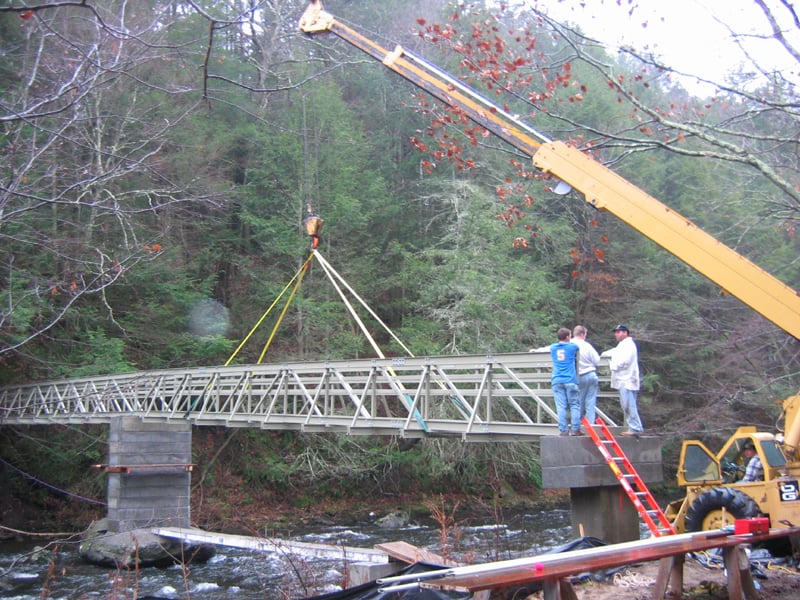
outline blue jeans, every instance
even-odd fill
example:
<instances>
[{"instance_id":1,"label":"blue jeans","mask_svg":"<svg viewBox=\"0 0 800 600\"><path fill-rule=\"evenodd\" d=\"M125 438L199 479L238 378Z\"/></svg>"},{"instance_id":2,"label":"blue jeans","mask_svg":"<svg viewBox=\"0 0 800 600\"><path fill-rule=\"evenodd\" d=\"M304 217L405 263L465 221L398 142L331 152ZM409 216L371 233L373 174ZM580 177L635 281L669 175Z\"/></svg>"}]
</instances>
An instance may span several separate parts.
<instances>
[{"instance_id":1,"label":"blue jeans","mask_svg":"<svg viewBox=\"0 0 800 600\"><path fill-rule=\"evenodd\" d=\"M596 371L593 371L579 375L579 399L582 413L592 425L596 419L596 403L599 386L599 380Z\"/></svg>"},{"instance_id":2,"label":"blue jeans","mask_svg":"<svg viewBox=\"0 0 800 600\"><path fill-rule=\"evenodd\" d=\"M644 429L638 413L637 401L638 395L638 391L628 389L621 387L619 391L621 405L627 426L630 431L642 433Z\"/></svg>"},{"instance_id":3,"label":"blue jeans","mask_svg":"<svg viewBox=\"0 0 800 600\"><path fill-rule=\"evenodd\" d=\"M580 427L581 407L578 392L578 385L574 383L555 383L552 387L558 420L558 425L560 433L568 433L570 426L573 432L580 432Z\"/></svg>"}]
</instances>

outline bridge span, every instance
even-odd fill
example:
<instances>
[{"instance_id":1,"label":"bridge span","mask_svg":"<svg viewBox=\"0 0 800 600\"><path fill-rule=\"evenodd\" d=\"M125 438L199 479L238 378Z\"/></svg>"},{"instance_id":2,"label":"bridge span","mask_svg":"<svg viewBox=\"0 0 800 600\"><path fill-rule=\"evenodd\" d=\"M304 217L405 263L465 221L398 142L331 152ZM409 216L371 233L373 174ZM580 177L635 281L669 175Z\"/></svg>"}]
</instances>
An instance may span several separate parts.
<instances>
[{"instance_id":1,"label":"bridge span","mask_svg":"<svg viewBox=\"0 0 800 600\"><path fill-rule=\"evenodd\" d=\"M316 433L340 433L354 435L395 435L405 437L459 437L465 441L513 441L525 437L557 434L557 420L550 387L551 360L548 353L527 353L348 360L206 367L150 371L42 382L0 388L0 424L110 423L114 417L133 416L145 421L168 422L179 421L196 425L258 428ZM607 362L601 365L601 385L608 380ZM611 425L615 424L606 414L598 412Z\"/></svg>"},{"instance_id":2,"label":"bridge span","mask_svg":"<svg viewBox=\"0 0 800 600\"><path fill-rule=\"evenodd\" d=\"M579 492L572 491L578 522L587 523L603 497L616 506L619 487L588 438L560 438L550 382L551 362L549 352L351 360L206 367L136 372L124 374L31 383L0 388L0 425L109 424L107 464L94 465L107 473L109 532L124 532L143 527L188 527L190 523L190 489L192 465L192 430L194 426L219 426L332 434L397 436L407 438L449 438L466 442L504 442L550 438L554 445L542 444L543 474L552 479L552 487L585 487L592 500L587 511L581 508ZM638 517L632 509L612 511L620 517L595 535L604 539L638 535ZM653 477L660 477L660 450L650 442L639 440L633 449ZM619 407L617 396L608 389L609 372L605 358L599 372L606 406ZM616 424L600 409L597 414L611 426Z\"/></svg>"}]
</instances>

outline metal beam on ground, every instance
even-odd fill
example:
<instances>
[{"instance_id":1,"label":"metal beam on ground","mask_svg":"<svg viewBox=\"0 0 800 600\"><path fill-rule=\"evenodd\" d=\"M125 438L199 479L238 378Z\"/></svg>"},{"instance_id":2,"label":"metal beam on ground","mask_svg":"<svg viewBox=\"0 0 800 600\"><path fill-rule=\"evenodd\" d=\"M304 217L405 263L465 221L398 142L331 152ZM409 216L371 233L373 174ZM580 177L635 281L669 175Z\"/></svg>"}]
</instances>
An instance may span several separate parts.
<instances>
[{"instance_id":1,"label":"metal beam on ground","mask_svg":"<svg viewBox=\"0 0 800 600\"><path fill-rule=\"evenodd\" d=\"M388 563L389 557L385 552L375 549L291 541L265 537L258 537L209 532L200 529L190 528L157 527L150 529L152 533L160 536L190 542L240 548L265 552L275 552L283 554L289 554L374 563Z\"/></svg>"},{"instance_id":2,"label":"metal beam on ground","mask_svg":"<svg viewBox=\"0 0 800 600\"><path fill-rule=\"evenodd\" d=\"M562 584L568 583L567 577L589 571L604 570L620 566L684 556L688 553L717 548L723 548L728 575L728 589L731 600L755 599L749 592L754 589L748 568L742 568L740 547L745 544L753 544L783 537L800 535L800 527L790 527L759 534L735 535L733 531L719 530L672 535L598 547L462 567L452 567L424 574L424 581L419 579L419 587L454 588L474 591L503 588L540 581L545 584L545 600L555 600L561 596ZM404 586L415 581L418 575L410 574L384 578L378 581L387 593L397 586ZM669 577L658 578L661 589L655 589L654 598L663 598ZM667 570L679 568L680 562L670 561Z\"/></svg>"}]
</instances>

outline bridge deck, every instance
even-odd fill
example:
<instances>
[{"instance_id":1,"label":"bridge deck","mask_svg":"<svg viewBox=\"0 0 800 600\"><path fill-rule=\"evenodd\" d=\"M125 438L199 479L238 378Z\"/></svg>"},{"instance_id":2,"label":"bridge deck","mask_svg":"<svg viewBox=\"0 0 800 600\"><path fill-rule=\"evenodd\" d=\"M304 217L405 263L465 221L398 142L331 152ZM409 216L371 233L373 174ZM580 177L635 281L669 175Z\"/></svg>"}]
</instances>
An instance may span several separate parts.
<instances>
[{"instance_id":1,"label":"bridge deck","mask_svg":"<svg viewBox=\"0 0 800 600\"><path fill-rule=\"evenodd\" d=\"M192 424L364 435L398 435L406 437L460 437L466 441L502 441L558 433L550 383L551 360L548 353L507 353L509 354L376 359L210 367L140 372L117 375L63 380L0 388L0 424L107 423L115 416L130 415L153 421L186 420ZM606 363L601 368L601 384L608 381ZM607 414L598 413L613 425Z\"/></svg>"}]
</instances>

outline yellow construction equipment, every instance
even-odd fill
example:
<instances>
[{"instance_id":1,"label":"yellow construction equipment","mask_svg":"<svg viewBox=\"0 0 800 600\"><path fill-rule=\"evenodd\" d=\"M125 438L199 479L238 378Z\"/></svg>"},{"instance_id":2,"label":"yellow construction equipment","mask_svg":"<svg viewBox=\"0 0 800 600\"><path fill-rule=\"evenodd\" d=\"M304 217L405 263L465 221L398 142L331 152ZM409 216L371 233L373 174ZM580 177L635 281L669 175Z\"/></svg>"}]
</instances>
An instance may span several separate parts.
<instances>
[{"instance_id":1,"label":"yellow construction equipment","mask_svg":"<svg viewBox=\"0 0 800 600\"><path fill-rule=\"evenodd\" d=\"M800 294L703 230L693 223L581 151L559 141L553 141L437 66L399 46L388 50L340 22L316 0L310 4L300 20L300 29L308 34L331 33L365 52L399 75L465 115L531 158L535 166L583 194L585 201L597 209L610 212L699 272L795 338L800 338ZM773 528L800 524L800 457L797 450L800 439L800 395L784 400L784 433L757 432L753 427L739 429L715 456L698 441L684 441L678 475L679 484L687 486L686 498L667 507L666 513L676 531L716 528L732 519L768 514ZM738 483L730 473L731 465L741 466L744 447L748 442L753 444L763 464L764 481Z\"/></svg>"}]
</instances>

